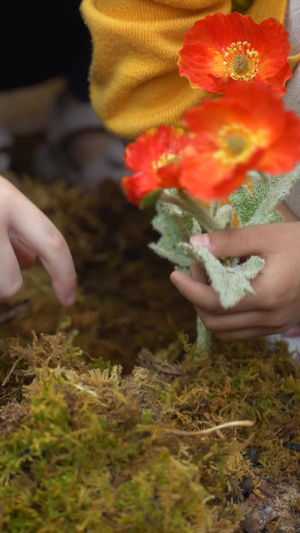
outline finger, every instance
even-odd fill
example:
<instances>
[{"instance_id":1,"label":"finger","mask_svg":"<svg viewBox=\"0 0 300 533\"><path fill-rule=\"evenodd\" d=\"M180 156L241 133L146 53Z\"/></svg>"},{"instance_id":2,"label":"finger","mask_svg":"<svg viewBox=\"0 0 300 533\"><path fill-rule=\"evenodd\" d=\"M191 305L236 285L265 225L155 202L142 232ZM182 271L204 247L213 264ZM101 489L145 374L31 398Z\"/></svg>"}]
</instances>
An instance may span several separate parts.
<instances>
[{"instance_id":1,"label":"finger","mask_svg":"<svg viewBox=\"0 0 300 533\"><path fill-rule=\"evenodd\" d=\"M29 250L17 239L11 239L11 244L21 269L25 269L29 268L35 263L36 259L36 255Z\"/></svg>"},{"instance_id":2,"label":"finger","mask_svg":"<svg viewBox=\"0 0 300 533\"><path fill-rule=\"evenodd\" d=\"M246 340L257 339L261 338L278 333L282 333L273 328L269 328L259 327L257 328L252 328L241 330L227 332L229 331L217 332L214 336L218 339L224 341L233 341Z\"/></svg>"},{"instance_id":3,"label":"finger","mask_svg":"<svg viewBox=\"0 0 300 533\"><path fill-rule=\"evenodd\" d=\"M220 303L219 297L215 291L208 285L195 281L189 276L183 272L175 271L171 274L170 278L172 282L176 287L181 294L193 304L201 306L205 311L210 312L220 312L224 311Z\"/></svg>"},{"instance_id":4,"label":"finger","mask_svg":"<svg viewBox=\"0 0 300 533\"><path fill-rule=\"evenodd\" d=\"M275 313L262 312L260 311L235 313L229 314L217 315L206 313L200 307L195 306L196 311L206 328L214 333L222 332L223 331L232 332L249 329L259 328L274 329L283 331L288 329L291 323L285 323L280 321L280 315L277 317Z\"/></svg>"},{"instance_id":5,"label":"finger","mask_svg":"<svg viewBox=\"0 0 300 533\"><path fill-rule=\"evenodd\" d=\"M1 250L0 265L1 263L0 272L0 300L5 300L13 296L22 288L23 282L22 276L18 262L13 249L7 235L1 232L0 236Z\"/></svg>"},{"instance_id":6,"label":"finger","mask_svg":"<svg viewBox=\"0 0 300 533\"><path fill-rule=\"evenodd\" d=\"M288 222L284 224L280 223L241 228L220 230L213 233L197 235L191 237L190 242L192 246L203 246L210 250L217 258L225 257L247 257L253 254L257 254L265 257L274 250L274 237L275 233L277 243L281 238L285 239L288 224L294 224Z\"/></svg>"},{"instance_id":7,"label":"finger","mask_svg":"<svg viewBox=\"0 0 300 533\"><path fill-rule=\"evenodd\" d=\"M269 303L271 307L271 297L268 291L268 283L265 276L259 274L252 284L256 294L247 294L238 304L233 307L228 309L224 309L220 302L219 296L211 286L204 283L199 283L183 272L175 271L171 274L170 279L180 293L195 306L207 313L212 313L218 315L228 315L233 313L251 311L258 311L268 309Z\"/></svg>"},{"instance_id":8,"label":"finger","mask_svg":"<svg viewBox=\"0 0 300 533\"><path fill-rule=\"evenodd\" d=\"M44 252L38 253L42 263L51 278L53 289L58 299L63 305L68 306L73 305L76 301L76 295L77 277L71 253L67 244L62 235L58 232L53 235L54 240Z\"/></svg>"},{"instance_id":9,"label":"finger","mask_svg":"<svg viewBox=\"0 0 300 533\"><path fill-rule=\"evenodd\" d=\"M209 278L204 268L199 262L195 261L191 264L190 268L191 276L193 280L204 284L209 284Z\"/></svg>"},{"instance_id":10,"label":"finger","mask_svg":"<svg viewBox=\"0 0 300 533\"><path fill-rule=\"evenodd\" d=\"M10 215L10 225L12 237L19 240L30 250L40 258L44 266L51 278L53 287L58 300L64 305L72 305L76 299L75 288L76 290L76 274L71 254L67 244L62 235L50 220L31 202L20 194L20 198L16 199L14 212Z\"/></svg>"}]
</instances>

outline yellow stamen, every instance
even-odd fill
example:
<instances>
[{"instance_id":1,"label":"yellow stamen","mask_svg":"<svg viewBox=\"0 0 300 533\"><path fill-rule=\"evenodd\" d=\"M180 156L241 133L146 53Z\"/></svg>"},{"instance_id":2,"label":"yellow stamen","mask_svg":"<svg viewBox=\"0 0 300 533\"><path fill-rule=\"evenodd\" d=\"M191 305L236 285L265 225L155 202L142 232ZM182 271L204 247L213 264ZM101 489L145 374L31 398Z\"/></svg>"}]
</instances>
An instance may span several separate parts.
<instances>
[{"instance_id":1,"label":"yellow stamen","mask_svg":"<svg viewBox=\"0 0 300 533\"><path fill-rule=\"evenodd\" d=\"M241 80L248 81L256 77L258 73L260 60L259 52L252 47L251 43L239 41L235 43L231 43L228 47L221 50L224 59L223 66L224 64L225 75L235 80Z\"/></svg>"},{"instance_id":2,"label":"yellow stamen","mask_svg":"<svg viewBox=\"0 0 300 533\"><path fill-rule=\"evenodd\" d=\"M161 155L158 161L154 161L153 163L153 167L155 171L156 170L163 167L173 163L179 162L180 159L179 154L168 153L166 152Z\"/></svg>"}]
</instances>

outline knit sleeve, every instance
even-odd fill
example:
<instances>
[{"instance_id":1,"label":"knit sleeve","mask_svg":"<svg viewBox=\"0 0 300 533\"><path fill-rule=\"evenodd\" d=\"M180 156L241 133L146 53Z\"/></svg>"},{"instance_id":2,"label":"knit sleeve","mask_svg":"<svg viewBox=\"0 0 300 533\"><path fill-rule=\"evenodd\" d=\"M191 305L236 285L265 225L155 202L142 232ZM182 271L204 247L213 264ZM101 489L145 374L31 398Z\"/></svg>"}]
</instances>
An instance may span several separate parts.
<instances>
[{"instance_id":1,"label":"knit sleeve","mask_svg":"<svg viewBox=\"0 0 300 533\"><path fill-rule=\"evenodd\" d=\"M87 0L83 0L81 8L85 20L91 32L93 43L93 56L90 75L91 98L94 109L104 125L118 135L131 139L148 129L164 124L179 125L186 110L200 103L205 94L202 90L191 89L188 80L179 76L177 63L185 34L196 21L218 11L228 14L231 9L231 0Z\"/></svg>"}]
</instances>

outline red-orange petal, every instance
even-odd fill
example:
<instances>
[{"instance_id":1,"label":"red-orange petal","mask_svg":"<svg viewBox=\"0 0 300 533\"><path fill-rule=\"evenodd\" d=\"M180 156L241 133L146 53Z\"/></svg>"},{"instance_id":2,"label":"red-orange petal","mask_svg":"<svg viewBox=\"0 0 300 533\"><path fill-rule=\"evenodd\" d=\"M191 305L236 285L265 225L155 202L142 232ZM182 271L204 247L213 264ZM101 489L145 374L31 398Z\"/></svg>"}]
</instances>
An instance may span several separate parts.
<instances>
[{"instance_id":1,"label":"red-orange petal","mask_svg":"<svg viewBox=\"0 0 300 533\"><path fill-rule=\"evenodd\" d=\"M180 163L174 163L162 167L157 170L157 174L159 182L162 188L181 188L180 183L180 174L181 170Z\"/></svg>"},{"instance_id":2,"label":"red-orange petal","mask_svg":"<svg viewBox=\"0 0 300 533\"><path fill-rule=\"evenodd\" d=\"M132 176L124 177L121 184L129 201L135 205L139 205L145 196L150 193L161 188L160 184L157 179L155 173L138 172Z\"/></svg>"},{"instance_id":3,"label":"red-orange petal","mask_svg":"<svg viewBox=\"0 0 300 533\"><path fill-rule=\"evenodd\" d=\"M162 126L159 128L148 131L140 136L136 141L128 146L125 153L125 160L128 168L134 172L133 176L128 176L123 179L122 185L129 200L136 205L139 205L144 196L158 189L173 187L178 186L178 166L176 160L180 155L185 146L191 141L186 132L182 129L169 126ZM163 168L170 167L164 174ZM162 172L160 176L160 169Z\"/></svg>"},{"instance_id":4,"label":"red-orange petal","mask_svg":"<svg viewBox=\"0 0 300 533\"><path fill-rule=\"evenodd\" d=\"M265 80L273 89L279 96L283 96L286 92L287 91L286 86L287 81L291 78L293 74L290 66L287 62L273 77L269 77Z\"/></svg>"},{"instance_id":5,"label":"red-orange petal","mask_svg":"<svg viewBox=\"0 0 300 533\"><path fill-rule=\"evenodd\" d=\"M226 90L226 86L235 82L227 72L225 52L232 44L238 44L249 43L254 50L259 54L258 70L253 73L253 79L261 79L264 83L271 84L279 94L283 94L285 89L281 86L292 76L291 70L287 67L287 59L291 48L288 42L288 34L281 23L275 19L268 19L257 25L248 14L244 16L236 12L228 15L217 13L202 20L197 21L184 38L184 45L180 52L180 58L178 62L180 75L185 76L189 79L192 87L205 89L216 94L223 94ZM285 66L284 75L278 76L278 74Z\"/></svg>"},{"instance_id":6,"label":"red-orange petal","mask_svg":"<svg viewBox=\"0 0 300 533\"><path fill-rule=\"evenodd\" d=\"M210 202L220 200L227 197L246 181L246 169L241 166L238 173L236 169L225 166L221 164L209 154L204 154L194 157L187 157L182 160L182 169L180 182L182 188L186 190L189 194L199 199Z\"/></svg>"},{"instance_id":7,"label":"red-orange petal","mask_svg":"<svg viewBox=\"0 0 300 533\"><path fill-rule=\"evenodd\" d=\"M188 141L187 135L182 129L169 126L161 126L161 127L154 129L148 131L139 136L135 142L128 145L125 151L125 163L129 170L136 172L143 170L148 170L152 168L154 163L159 161L160 157L164 154L177 154Z\"/></svg>"},{"instance_id":8,"label":"red-orange petal","mask_svg":"<svg viewBox=\"0 0 300 533\"><path fill-rule=\"evenodd\" d=\"M295 113L285 110L283 102L271 89L261 82L240 82L233 86L224 98L207 101L200 107L189 110L186 115L185 120L187 125L196 135L184 151L180 162L181 168L180 185L191 194L203 200L208 201L224 199L243 183L249 170L257 170L276 175L292 170L300 158L300 121ZM226 139L227 131L229 135L240 136L246 144L245 151L235 156L224 143L224 134Z\"/></svg>"},{"instance_id":9,"label":"red-orange petal","mask_svg":"<svg viewBox=\"0 0 300 533\"><path fill-rule=\"evenodd\" d=\"M256 170L260 170L271 174L272 175L279 175L293 170L300 160L300 122L298 116L293 112L290 111L285 113L285 126L282 130L281 134L274 143L269 146L268 150L265 151L257 165Z\"/></svg>"},{"instance_id":10,"label":"red-orange petal","mask_svg":"<svg viewBox=\"0 0 300 533\"><path fill-rule=\"evenodd\" d=\"M259 25L265 36L263 44L260 49L261 59L260 67L261 69L261 76L268 78L275 76L278 71L285 65L287 64L287 59L291 50L291 46L288 40L289 35L282 24L277 20L273 18L268 18ZM255 48L255 39L253 45Z\"/></svg>"},{"instance_id":11,"label":"red-orange petal","mask_svg":"<svg viewBox=\"0 0 300 533\"><path fill-rule=\"evenodd\" d=\"M232 85L224 98L206 101L202 106L189 110L186 114L184 120L189 129L199 134L192 143L197 145L199 151L204 151L208 149L208 139L212 147L216 144L219 131L225 126L235 124L246 128L257 136L257 140L258 146L268 145L276 140L280 136L285 124L285 112L283 101L268 87L264 83L258 82L236 82L236 84ZM204 143L205 138L207 141L207 148Z\"/></svg>"}]
</instances>

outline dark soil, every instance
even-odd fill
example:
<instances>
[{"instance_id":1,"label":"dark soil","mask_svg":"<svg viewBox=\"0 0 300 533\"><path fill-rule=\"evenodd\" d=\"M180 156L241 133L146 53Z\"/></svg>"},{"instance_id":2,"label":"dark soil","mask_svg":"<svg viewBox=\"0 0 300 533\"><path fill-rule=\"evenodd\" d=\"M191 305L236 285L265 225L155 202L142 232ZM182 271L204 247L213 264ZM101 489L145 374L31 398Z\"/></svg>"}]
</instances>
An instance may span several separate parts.
<instances>
[{"instance_id":1,"label":"dark soil","mask_svg":"<svg viewBox=\"0 0 300 533\"><path fill-rule=\"evenodd\" d=\"M173 341L177 331L183 330L195 338L195 313L193 307L180 296L169 280L172 267L170 263L158 257L146 246L157 238L150 224L153 212L140 210L128 204L119 186L109 181L100 186L98 191L92 194L85 193L79 188L69 187L64 181L51 185L23 177L22 191L38 205L63 233L72 251L78 275L78 303L70 309L64 308L54 298L49 279L40 265L24 273L24 290L7 303L0 305L0 337L5 338L17 335L25 339L31 338L31 331L53 334L58 331L73 332L75 342L88 351L121 364L127 373L131 370L141 348L146 347L155 351Z\"/></svg>"}]
</instances>

